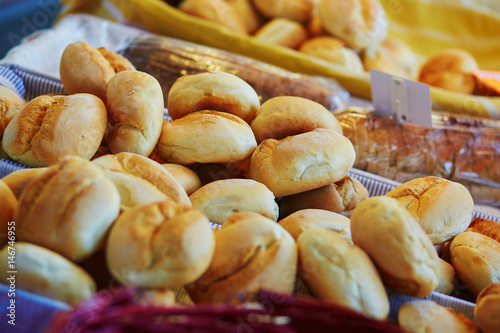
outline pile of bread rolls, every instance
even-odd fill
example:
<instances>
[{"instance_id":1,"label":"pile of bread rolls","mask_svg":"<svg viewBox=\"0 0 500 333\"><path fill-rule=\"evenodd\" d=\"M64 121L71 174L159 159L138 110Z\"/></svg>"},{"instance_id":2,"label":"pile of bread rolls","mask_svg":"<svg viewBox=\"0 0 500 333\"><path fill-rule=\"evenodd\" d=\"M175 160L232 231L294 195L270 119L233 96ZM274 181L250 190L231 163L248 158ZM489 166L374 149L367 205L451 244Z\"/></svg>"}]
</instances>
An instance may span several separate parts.
<instances>
[{"instance_id":1,"label":"pile of bread rolls","mask_svg":"<svg viewBox=\"0 0 500 333\"><path fill-rule=\"evenodd\" d=\"M92 294L102 283L92 271L109 271L112 280L103 284L134 285L144 289L144 302L173 304L172 289L183 288L194 303L239 303L250 299L260 289L292 294L302 281L311 295L346 306L374 319L386 320L390 310L386 287L410 296L424 297L435 291L450 293L454 288L455 273L472 294L482 294L476 316L486 325L497 328L491 307L498 306L497 290L491 286L498 281L500 246L491 236L481 234L483 226L466 232L472 218L473 202L468 190L458 183L428 176L401 185L384 196L368 198L367 189L347 175L355 160L355 150L332 113L317 103L298 97L276 97L261 104L256 93L243 79L220 71L181 77L170 90L167 106L172 120L163 120L163 95L154 77L128 68L105 79L102 68L115 63L116 57L79 42L68 46L67 51L77 47L83 59L79 65L61 60L62 82L70 96L40 96L24 105L7 126L4 147L11 158L37 168L15 171L0 180L0 222L5 231L10 220L16 224L17 287L74 304ZM78 76L93 69L95 82L79 81ZM440 259L434 245L441 245L443 258L447 254L451 265ZM0 251L2 259L9 255L8 245ZM8 270L5 266L0 272L1 279Z\"/></svg>"},{"instance_id":2,"label":"pile of bread rolls","mask_svg":"<svg viewBox=\"0 0 500 333\"><path fill-rule=\"evenodd\" d=\"M477 62L469 52L461 49L444 49L431 57L417 56L404 41L388 34L389 22L383 7L378 0L286 0L278 1L256 0L183 0L176 2L177 8L182 12L223 25L234 32L252 36L260 42L288 47L310 55L319 61L325 61L344 71L349 75L359 75L372 68L405 78L415 80L448 90L467 94L492 95L493 89L486 90L479 75Z\"/></svg>"}]
</instances>

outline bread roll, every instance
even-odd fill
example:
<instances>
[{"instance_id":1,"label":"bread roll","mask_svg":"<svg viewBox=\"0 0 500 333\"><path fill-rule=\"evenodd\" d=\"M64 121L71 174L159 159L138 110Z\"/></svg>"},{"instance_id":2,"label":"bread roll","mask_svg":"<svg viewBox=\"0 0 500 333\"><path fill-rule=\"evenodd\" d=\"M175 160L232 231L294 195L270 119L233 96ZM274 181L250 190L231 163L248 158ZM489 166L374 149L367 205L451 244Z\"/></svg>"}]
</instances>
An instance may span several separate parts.
<instances>
[{"instance_id":1,"label":"bread roll","mask_svg":"<svg viewBox=\"0 0 500 333\"><path fill-rule=\"evenodd\" d=\"M277 196L284 196L306 191L324 186L335 182L343 178L351 168L355 160L355 153L352 143L344 136L332 130L326 129L316 129L312 131L288 137L282 140L267 139L261 143L252 155L248 169L248 177L263 183Z\"/></svg>"},{"instance_id":2,"label":"bread roll","mask_svg":"<svg viewBox=\"0 0 500 333\"><path fill-rule=\"evenodd\" d=\"M320 209L329 211L340 214L352 211L360 202L368 197L368 190L356 179L345 175L345 177L334 183L315 189L288 196L282 197L279 202L280 212L280 217L285 217L294 212L304 209Z\"/></svg>"},{"instance_id":3,"label":"bread roll","mask_svg":"<svg viewBox=\"0 0 500 333\"><path fill-rule=\"evenodd\" d=\"M168 199L162 202L136 207L127 211L121 215L111 229L107 246L107 262L111 272L116 279L126 285L130 284L143 287L156 288L171 288L180 287L197 279L207 268L210 263L214 249L214 238L212 229L208 220L200 211L174 202Z\"/></svg>"},{"instance_id":4,"label":"bread roll","mask_svg":"<svg viewBox=\"0 0 500 333\"><path fill-rule=\"evenodd\" d=\"M243 302L261 289L282 293L291 294L293 290L297 266L297 248L294 240L284 229L272 220L254 212L240 212L230 216L219 231L215 232L215 251L208 270L195 282L186 286L187 293L195 303L232 303Z\"/></svg>"},{"instance_id":5,"label":"bread roll","mask_svg":"<svg viewBox=\"0 0 500 333\"><path fill-rule=\"evenodd\" d=\"M109 116L109 128L105 138L112 153L127 152L135 153L145 156L149 156L158 142L161 132L162 124L164 113L164 101L161 87L157 80L152 76L144 72L128 70L118 73L109 81L106 90L107 104Z\"/></svg>"},{"instance_id":6,"label":"bread roll","mask_svg":"<svg viewBox=\"0 0 500 333\"><path fill-rule=\"evenodd\" d=\"M452 265L447 262L443 259L439 257L439 278L438 283L434 291L445 294L451 294L454 289L455 285L455 271Z\"/></svg>"},{"instance_id":7,"label":"bread roll","mask_svg":"<svg viewBox=\"0 0 500 333\"><path fill-rule=\"evenodd\" d=\"M106 178L96 165L79 157L68 156L59 163L50 167L47 171L35 178L25 189L19 200L19 205L15 212L14 219L16 223L16 235L19 241L29 242L42 246L59 253L73 261L81 261L92 254L101 246L109 227L119 213L120 197L116 188L110 180Z\"/></svg>"},{"instance_id":8,"label":"bread roll","mask_svg":"<svg viewBox=\"0 0 500 333\"><path fill-rule=\"evenodd\" d=\"M401 327L409 332L420 333L439 333L446 332L469 333L479 333L473 322L464 315L456 312L453 309L442 306L431 300L414 300L403 304L399 309L398 314L398 322Z\"/></svg>"},{"instance_id":9,"label":"bread roll","mask_svg":"<svg viewBox=\"0 0 500 333\"><path fill-rule=\"evenodd\" d=\"M462 184L437 177L422 177L405 183L388 192L385 196L395 198L407 208L407 209L420 224L431 240L436 245L440 244L450 239L465 230L471 221L474 204L473 200L469 192Z\"/></svg>"},{"instance_id":10,"label":"bread roll","mask_svg":"<svg viewBox=\"0 0 500 333\"><path fill-rule=\"evenodd\" d=\"M278 206L275 201L274 195L265 185L250 179L226 179L212 182L205 185L192 194L190 198L192 205L203 212L207 216L211 222L222 224L226 219L230 215L237 212L244 212L249 211L258 213L266 217L276 221L278 217Z\"/></svg>"},{"instance_id":11,"label":"bread roll","mask_svg":"<svg viewBox=\"0 0 500 333\"><path fill-rule=\"evenodd\" d=\"M473 295L477 296L482 289L492 284L500 281L500 244L489 237L475 232L463 232L454 238L450 246L451 261L458 277L461 281Z\"/></svg>"},{"instance_id":12,"label":"bread roll","mask_svg":"<svg viewBox=\"0 0 500 333\"><path fill-rule=\"evenodd\" d=\"M94 281L87 272L62 256L54 252L34 244L22 242L16 242L15 247L15 262L17 274L15 274L15 280L8 280L11 275L7 272L13 270L8 267L8 258L11 254L10 247L6 246L0 251L1 265L0 278L4 283L13 282L16 288L70 304L75 305L79 302L91 296L96 292L96 285Z\"/></svg>"},{"instance_id":13,"label":"bread roll","mask_svg":"<svg viewBox=\"0 0 500 333\"><path fill-rule=\"evenodd\" d=\"M15 115L24 107L25 103L17 94L4 86L0 85L0 141L1 141L5 128Z\"/></svg>"},{"instance_id":14,"label":"bread roll","mask_svg":"<svg viewBox=\"0 0 500 333\"><path fill-rule=\"evenodd\" d=\"M270 138L280 140L289 136L311 131L317 128L325 128L330 129L342 134L342 129L339 123L333 114L319 103L301 97L291 96L279 96L270 99L263 103L259 109L255 118L251 123L251 127L255 135L257 142L260 143L264 140Z\"/></svg>"},{"instance_id":15,"label":"bread roll","mask_svg":"<svg viewBox=\"0 0 500 333\"><path fill-rule=\"evenodd\" d=\"M383 8L378 0L351 0L347 1L327 0L319 0L318 7L318 12L323 26L326 31L332 35L344 40L350 47L358 49L372 48L386 38L388 29L388 21Z\"/></svg>"},{"instance_id":16,"label":"bread roll","mask_svg":"<svg viewBox=\"0 0 500 333\"><path fill-rule=\"evenodd\" d=\"M234 11L237 16L242 22L246 29L246 33L253 34L259 27L263 19L259 14L254 8L252 4L252 0L224 0L224 2L228 4Z\"/></svg>"},{"instance_id":17,"label":"bread roll","mask_svg":"<svg viewBox=\"0 0 500 333\"><path fill-rule=\"evenodd\" d=\"M2 144L5 151L14 161L32 167L41 167L55 164L68 155L76 155L88 160L93 156L99 147L106 129L107 115L105 106L98 97L88 94L78 94L69 96L54 96L42 95L32 100L14 117L5 130Z\"/></svg>"},{"instance_id":18,"label":"bread roll","mask_svg":"<svg viewBox=\"0 0 500 333\"><path fill-rule=\"evenodd\" d=\"M175 202L190 206L191 204L185 191L182 187L170 173L158 163L138 154L128 153L123 152L115 155L107 155L94 160L93 163L106 170L127 173L140 178L148 182Z\"/></svg>"},{"instance_id":19,"label":"bread roll","mask_svg":"<svg viewBox=\"0 0 500 333\"><path fill-rule=\"evenodd\" d=\"M184 0L179 4L178 8L185 13L211 21L222 25L234 32L248 34L249 32L243 20L243 18L239 16L235 9L223 0Z\"/></svg>"},{"instance_id":20,"label":"bread roll","mask_svg":"<svg viewBox=\"0 0 500 333\"><path fill-rule=\"evenodd\" d=\"M8 231L12 229L12 225L14 228L14 236L15 234L15 225L12 224L14 213L18 203L16 198L14 194L7 185L7 184L0 179L0 247L6 244L9 239L9 235Z\"/></svg>"},{"instance_id":21,"label":"bread roll","mask_svg":"<svg viewBox=\"0 0 500 333\"><path fill-rule=\"evenodd\" d=\"M466 231L470 231L479 233L489 237L500 243L500 223L495 221L482 218L476 218L471 221Z\"/></svg>"},{"instance_id":22,"label":"bread roll","mask_svg":"<svg viewBox=\"0 0 500 333\"><path fill-rule=\"evenodd\" d=\"M150 288L137 288L137 295L135 301L141 305L152 306L150 305L157 306L161 306L163 307L168 306L172 306L176 304L176 295L174 291L170 289Z\"/></svg>"},{"instance_id":23,"label":"bread roll","mask_svg":"<svg viewBox=\"0 0 500 333\"><path fill-rule=\"evenodd\" d=\"M379 275L374 265L366 253L333 231L321 228L313 228L304 231L299 237L297 241L299 252L299 265L304 277L304 281L311 293L321 298L350 308L371 317L382 320L386 319L389 313L389 300Z\"/></svg>"},{"instance_id":24,"label":"bread roll","mask_svg":"<svg viewBox=\"0 0 500 333\"><path fill-rule=\"evenodd\" d=\"M364 70L362 61L357 52L352 49L345 47L345 43L338 39L328 36L319 36L304 41L297 50L323 60L339 65L352 75L353 74L361 74Z\"/></svg>"},{"instance_id":25,"label":"bread roll","mask_svg":"<svg viewBox=\"0 0 500 333\"><path fill-rule=\"evenodd\" d=\"M177 79L169 90L167 107L168 112L172 119L178 119L192 112L207 110L212 110L234 114L249 123L253 120L260 105L259 97L253 88L246 82L237 76L232 74L219 71L208 71L210 72L191 75L185 75Z\"/></svg>"},{"instance_id":26,"label":"bread roll","mask_svg":"<svg viewBox=\"0 0 500 333\"><path fill-rule=\"evenodd\" d=\"M200 178L194 171L182 165L173 163L165 163L161 165L166 169L166 170L170 172L173 176L185 190L188 196L192 194L202 186Z\"/></svg>"},{"instance_id":27,"label":"bread roll","mask_svg":"<svg viewBox=\"0 0 500 333\"><path fill-rule=\"evenodd\" d=\"M476 300L476 305L474 309L474 318L477 325L483 333L494 333L500 331L500 283L494 283L482 289Z\"/></svg>"},{"instance_id":28,"label":"bread roll","mask_svg":"<svg viewBox=\"0 0 500 333\"><path fill-rule=\"evenodd\" d=\"M311 228L320 228L333 230L345 239L352 242L350 227L350 220L345 216L325 210L319 209L303 209L296 212L279 221L280 225L291 234L296 241L302 232Z\"/></svg>"},{"instance_id":29,"label":"bread roll","mask_svg":"<svg viewBox=\"0 0 500 333\"><path fill-rule=\"evenodd\" d=\"M361 248L371 257L378 269L386 286L406 295L417 297L424 297L430 294L436 288L439 278L439 258L429 238L412 215L407 211L403 205L393 198L381 196L366 199L355 208L351 216L351 231L353 242Z\"/></svg>"},{"instance_id":30,"label":"bread roll","mask_svg":"<svg viewBox=\"0 0 500 333\"><path fill-rule=\"evenodd\" d=\"M448 90L468 94L472 94L475 88L476 84L472 71L478 69L478 64L472 55L465 50L457 49L447 49L427 59L421 67L419 77L419 81L427 84Z\"/></svg>"},{"instance_id":31,"label":"bread roll","mask_svg":"<svg viewBox=\"0 0 500 333\"><path fill-rule=\"evenodd\" d=\"M161 156L169 163L176 163L186 165L194 163L227 163L240 161L249 157L257 146L254 135L249 125L240 118L234 115L228 113L213 111L200 111L188 114L180 119L164 123L161 136L158 145L158 150Z\"/></svg>"},{"instance_id":32,"label":"bread roll","mask_svg":"<svg viewBox=\"0 0 500 333\"><path fill-rule=\"evenodd\" d=\"M295 21L284 18L274 18L265 24L255 33L254 37L257 41L268 44L283 46L294 49L298 47L307 37L307 32L304 26Z\"/></svg>"},{"instance_id":33,"label":"bread roll","mask_svg":"<svg viewBox=\"0 0 500 333\"><path fill-rule=\"evenodd\" d=\"M25 188L33 179L41 174L48 169L44 167L42 168L30 168L17 170L7 175L1 179L10 189L18 200Z\"/></svg>"},{"instance_id":34,"label":"bread roll","mask_svg":"<svg viewBox=\"0 0 500 333\"><path fill-rule=\"evenodd\" d=\"M118 54L102 48L97 49L81 40L68 45L65 49L62 55L59 68L61 81L67 94L86 93L95 95L106 102L106 86L109 80L117 73L124 70L133 70L134 66L125 58Z\"/></svg>"},{"instance_id":35,"label":"bread roll","mask_svg":"<svg viewBox=\"0 0 500 333\"><path fill-rule=\"evenodd\" d=\"M285 18L303 23L307 21L311 18L314 5L314 0L285 0L279 1L257 0L252 0L258 10L267 18L274 18L278 17Z\"/></svg>"}]
</instances>

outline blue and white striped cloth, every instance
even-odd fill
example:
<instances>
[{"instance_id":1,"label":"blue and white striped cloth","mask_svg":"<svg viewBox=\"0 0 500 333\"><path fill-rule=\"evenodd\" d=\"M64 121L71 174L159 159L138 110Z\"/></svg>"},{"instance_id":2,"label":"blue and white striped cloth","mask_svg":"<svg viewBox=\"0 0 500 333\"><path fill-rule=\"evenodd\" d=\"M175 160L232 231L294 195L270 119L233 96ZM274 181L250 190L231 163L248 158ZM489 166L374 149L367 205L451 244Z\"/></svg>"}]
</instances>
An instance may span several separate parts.
<instances>
[{"instance_id":1,"label":"blue and white striped cloth","mask_svg":"<svg viewBox=\"0 0 500 333\"><path fill-rule=\"evenodd\" d=\"M57 93L64 93L64 89L62 85L58 80L31 72L27 71L15 66L0 66L0 84L16 90L18 94L28 101L42 94ZM367 189L370 196L383 195L401 183L391 180L356 169L351 169L348 175L359 180ZM473 315L474 303L437 293L434 293L426 298L436 301L442 305L450 307L456 311L464 314L472 319ZM36 306L40 307L39 312L44 314L59 309L64 308L57 302L46 299L42 302L38 301L40 297L29 293L22 293L17 297L25 297L29 298L31 306ZM389 318L395 321L397 320L397 312L401 304L406 302L415 298L395 293L388 290L390 298L391 310ZM496 221L500 221L500 211L489 207L476 207L474 211L474 217L481 217L491 219ZM26 168L28 167L4 159L0 159L0 178L14 171ZM0 292L0 304L4 304L6 292ZM22 320L30 321L29 317ZM168 114L165 114L165 118L168 119ZM0 291L4 290L0 287Z\"/></svg>"}]
</instances>

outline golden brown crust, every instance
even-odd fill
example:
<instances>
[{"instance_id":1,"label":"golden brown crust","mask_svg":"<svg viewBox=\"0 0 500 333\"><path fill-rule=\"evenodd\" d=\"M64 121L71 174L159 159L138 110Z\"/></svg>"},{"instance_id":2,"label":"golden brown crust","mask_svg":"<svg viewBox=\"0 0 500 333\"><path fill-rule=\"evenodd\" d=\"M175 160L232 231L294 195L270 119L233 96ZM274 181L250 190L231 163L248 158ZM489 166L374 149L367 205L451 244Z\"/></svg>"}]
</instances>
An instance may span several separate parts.
<instances>
[{"instance_id":1,"label":"golden brown crust","mask_svg":"<svg viewBox=\"0 0 500 333\"><path fill-rule=\"evenodd\" d=\"M304 26L295 21L284 18L273 18L265 24L255 33L254 37L257 41L268 44L279 45L294 49L298 47L307 37L307 32Z\"/></svg>"},{"instance_id":2,"label":"golden brown crust","mask_svg":"<svg viewBox=\"0 0 500 333\"><path fill-rule=\"evenodd\" d=\"M494 283L482 289L476 300L476 305L474 309L474 318L477 325L483 333L494 333L500 331L500 319L498 315L500 312L500 283Z\"/></svg>"},{"instance_id":3,"label":"golden brown crust","mask_svg":"<svg viewBox=\"0 0 500 333\"><path fill-rule=\"evenodd\" d=\"M170 116L175 120L193 112L207 110L212 110L234 114L249 123L253 120L260 105L259 97L253 88L246 82L235 75L218 71L208 71L210 72L191 75L185 75L177 79L169 91L167 107Z\"/></svg>"},{"instance_id":4,"label":"golden brown crust","mask_svg":"<svg viewBox=\"0 0 500 333\"><path fill-rule=\"evenodd\" d=\"M311 131L317 128L325 128L330 129L342 134L342 130L341 126L333 114L320 104L304 98L292 96L278 96L270 99L263 103L257 112L255 119L251 122L251 126L257 141L259 143L266 139L271 138L278 140L284 139L288 136L300 134L306 132Z\"/></svg>"},{"instance_id":5,"label":"golden brown crust","mask_svg":"<svg viewBox=\"0 0 500 333\"><path fill-rule=\"evenodd\" d=\"M273 18L280 17L299 22L304 23L310 19L312 15L314 4L314 0L291 0L279 1L257 0L253 0L253 2L256 7L265 17L269 18Z\"/></svg>"},{"instance_id":6,"label":"golden brown crust","mask_svg":"<svg viewBox=\"0 0 500 333\"><path fill-rule=\"evenodd\" d=\"M9 89L5 87L0 85L0 141L1 141L5 128L15 115L24 107L25 103L18 95Z\"/></svg>"},{"instance_id":7,"label":"golden brown crust","mask_svg":"<svg viewBox=\"0 0 500 333\"><path fill-rule=\"evenodd\" d=\"M439 259L432 243L428 237L415 219L396 199L384 196L369 198L361 202L353 211L351 218L351 230L353 242L360 247L372 258L380 273L385 285L401 293L417 297L424 297L430 294L436 288L439 277Z\"/></svg>"},{"instance_id":8,"label":"golden brown crust","mask_svg":"<svg viewBox=\"0 0 500 333\"><path fill-rule=\"evenodd\" d=\"M116 74L117 73L127 70L135 70L135 67L124 57L114 52L110 51L103 47L99 47L96 51L100 52L110 65Z\"/></svg>"},{"instance_id":9,"label":"golden brown crust","mask_svg":"<svg viewBox=\"0 0 500 333\"><path fill-rule=\"evenodd\" d=\"M88 160L93 156L99 147L106 129L107 115L105 106L100 99L93 95L87 94L77 94L69 96L50 96L42 95L32 100L14 117L5 130L2 144L5 151L14 161L28 166L37 167L47 166L56 163L68 155L76 155Z\"/></svg>"},{"instance_id":10,"label":"golden brown crust","mask_svg":"<svg viewBox=\"0 0 500 333\"><path fill-rule=\"evenodd\" d=\"M389 300L376 268L366 253L358 247L331 230L320 228L306 229L299 237L297 243L300 255L299 260L300 269L304 277L304 281L311 293L323 299L345 306L374 318L385 320L389 313Z\"/></svg>"},{"instance_id":11,"label":"golden brown crust","mask_svg":"<svg viewBox=\"0 0 500 333\"><path fill-rule=\"evenodd\" d=\"M215 232L215 249L212 261L207 271L197 281L185 287L194 303L238 303L245 300L238 296L252 294L261 289L290 294L294 287L297 263L297 248L294 240L283 228L273 221L259 214L250 212L240 212L232 215L219 231Z\"/></svg>"},{"instance_id":12,"label":"golden brown crust","mask_svg":"<svg viewBox=\"0 0 500 333\"><path fill-rule=\"evenodd\" d=\"M45 166L44 168L30 168L18 170L11 173L7 175L1 179L11 190L15 196L18 200L26 186L31 182L31 180L38 176L47 170Z\"/></svg>"},{"instance_id":13,"label":"golden brown crust","mask_svg":"<svg viewBox=\"0 0 500 333\"><path fill-rule=\"evenodd\" d=\"M355 159L355 153L352 143L342 135L329 129L316 129L312 131L292 136L279 141L272 139L264 140L258 147L252 155L248 169L248 177L263 183L278 197L302 192L321 187L335 182L343 178L352 166Z\"/></svg>"},{"instance_id":14,"label":"golden brown crust","mask_svg":"<svg viewBox=\"0 0 500 333\"><path fill-rule=\"evenodd\" d=\"M201 180L197 174L192 170L182 165L173 163L165 163L161 165L166 169L166 170L170 172L173 176L185 190L188 196L192 194L202 186Z\"/></svg>"},{"instance_id":15,"label":"golden brown crust","mask_svg":"<svg viewBox=\"0 0 500 333\"><path fill-rule=\"evenodd\" d=\"M479 233L489 237L500 243L500 223L498 222L483 218L476 218L471 221L466 231L470 231Z\"/></svg>"},{"instance_id":16,"label":"golden brown crust","mask_svg":"<svg viewBox=\"0 0 500 333\"><path fill-rule=\"evenodd\" d=\"M180 287L197 279L206 269L210 263L214 248L214 241L213 232L208 220L200 211L174 202L170 200L137 207L129 210L121 215L112 228L108 239L106 256L108 265L112 274L122 283L151 288L171 288Z\"/></svg>"},{"instance_id":17,"label":"golden brown crust","mask_svg":"<svg viewBox=\"0 0 500 333\"><path fill-rule=\"evenodd\" d=\"M249 125L237 116L228 113L215 111L199 111L190 113L179 119L169 122L164 123L158 147L159 154L169 163L176 163L186 165L196 163L228 163L241 161L249 157L257 146L254 135Z\"/></svg>"},{"instance_id":18,"label":"golden brown crust","mask_svg":"<svg viewBox=\"0 0 500 333\"><path fill-rule=\"evenodd\" d=\"M466 229L472 218L472 214L474 207L474 202L469 192L462 184L437 177L424 177L415 179L399 186L387 193L386 196L394 198L403 204L407 209L417 220L435 245L440 244L452 238Z\"/></svg>"},{"instance_id":19,"label":"golden brown crust","mask_svg":"<svg viewBox=\"0 0 500 333\"><path fill-rule=\"evenodd\" d=\"M109 227L117 216L119 211L120 199L119 194L112 182L106 178L97 166L90 162L76 156L68 156L59 163L48 168L48 170L37 177L27 186L19 200L19 205L14 216L16 223L16 235L20 241L30 242L47 248L59 253L74 261L81 261L96 251L102 243Z\"/></svg>"},{"instance_id":20,"label":"golden brown crust","mask_svg":"<svg viewBox=\"0 0 500 333\"><path fill-rule=\"evenodd\" d=\"M164 113L164 102L162 89L158 81L152 76L144 72L129 70L118 73L109 80L106 90L108 114L109 114L109 127L106 136L106 142L112 153L129 152L139 154L145 156L149 156L155 147L160 137Z\"/></svg>"}]
</instances>

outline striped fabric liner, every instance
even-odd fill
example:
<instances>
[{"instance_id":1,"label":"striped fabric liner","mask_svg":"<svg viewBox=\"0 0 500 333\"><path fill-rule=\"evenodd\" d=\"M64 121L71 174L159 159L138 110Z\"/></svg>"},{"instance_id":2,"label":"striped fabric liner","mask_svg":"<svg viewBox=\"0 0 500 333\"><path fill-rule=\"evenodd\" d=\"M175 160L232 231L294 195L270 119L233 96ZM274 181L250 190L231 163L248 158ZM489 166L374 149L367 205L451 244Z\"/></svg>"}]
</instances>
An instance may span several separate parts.
<instances>
[{"instance_id":1,"label":"striped fabric liner","mask_svg":"<svg viewBox=\"0 0 500 333\"><path fill-rule=\"evenodd\" d=\"M11 86L15 87L19 94L29 100L42 94L55 93L64 93L63 85L57 80L36 73L25 71L21 68L12 66L10 67L0 66L0 76L2 80L10 82ZM356 169L351 169L348 175L359 180L367 189L370 196L383 195L401 183ZM428 298L433 300L442 305L448 306L472 319L474 303L469 302L446 295L438 293L432 293ZM401 304L415 298L399 294L388 290L391 306L391 310L389 318L392 320L397 320L397 312ZM500 222L500 214L498 210L490 207L476 207L473 214L474 217L482 217ZM14 171L27 168L27 167L4 159L0 159L0 178ZM177 291L177 297L178 301L185 303L191 302L186 292L182 288ZM298 286L298 294L307 293L302 287ZM164 119L171 120L166 111ZM219 228L219 225L213 224L213 228Z\"/></svg>"},{"instance_id":2,"label":"striped fabric liner","mask_svg":"<svg viewBox=\"0 0 500 333\"><path fill-rule=\"evenodd\" d=\"M0 84L12 90L17 92L20 97L25 97L25 87L22 78L16 74L16 72L10 68L5 66L0 66Z\"/></svg>"}]
</instances>

